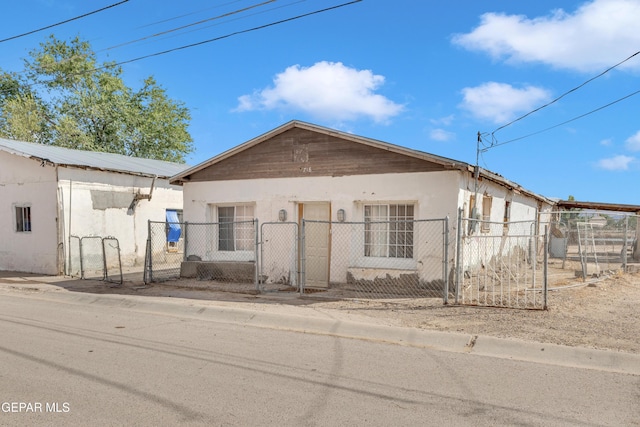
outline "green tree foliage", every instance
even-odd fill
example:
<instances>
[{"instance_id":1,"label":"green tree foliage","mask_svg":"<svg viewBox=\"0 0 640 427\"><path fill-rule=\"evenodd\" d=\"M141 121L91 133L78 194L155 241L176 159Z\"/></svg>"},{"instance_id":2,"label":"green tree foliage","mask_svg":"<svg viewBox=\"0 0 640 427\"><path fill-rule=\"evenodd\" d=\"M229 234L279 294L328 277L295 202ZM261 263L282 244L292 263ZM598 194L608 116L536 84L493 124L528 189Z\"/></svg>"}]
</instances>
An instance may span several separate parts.
<instances>
[{"instance_id":1,"label":"green tree foliage","mask_svg":"<svg viewBox=\"0 0 640 427\"><path fill-rule=\"evenodd\" d=\"M191 114L184 105L169 98L165 90L151 76L145 79L140 89L136 90L126 86L122 78L122 68L111 63L98 64L96 56L88 42L76 38L68 42L62 41L50 36L38 49L31 51L25 61L25 72L20 74L0 71L0 136L8 138L78 149L107 152L183 163L186 155L193 150L191 137L187 130Z\"/></svg>"}]
</instances>

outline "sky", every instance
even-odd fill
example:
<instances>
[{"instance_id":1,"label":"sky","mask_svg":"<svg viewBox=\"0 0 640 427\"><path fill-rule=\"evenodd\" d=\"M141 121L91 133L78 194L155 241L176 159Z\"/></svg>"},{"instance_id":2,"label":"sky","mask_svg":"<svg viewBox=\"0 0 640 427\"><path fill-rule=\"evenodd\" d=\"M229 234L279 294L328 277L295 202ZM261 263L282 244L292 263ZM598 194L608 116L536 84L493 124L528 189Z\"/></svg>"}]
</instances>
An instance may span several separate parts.
<instances>
[{"instance_id":1,"label":"sky","mask_svg":"<svg viewBox=\"0 0 640 427\"><path fill-rule=\"evenodd\" d=\"M422 1L414 0L220 0L169 1L165 0L24 0L3 6L3 24L0 29L0 69L21 72L27 54L52 34L65 41L77 36L90 42L100 61L122 63L124 81L132 88L139 88L146 77L153 76L172 99L185 105L192 115L189 129L195 149L185 160L193 166L292 120L299 120L481 166L541 195L551 198L640 205L640 22L640 0L547 1L477 0Z\"/></svg>"}]
</instances>

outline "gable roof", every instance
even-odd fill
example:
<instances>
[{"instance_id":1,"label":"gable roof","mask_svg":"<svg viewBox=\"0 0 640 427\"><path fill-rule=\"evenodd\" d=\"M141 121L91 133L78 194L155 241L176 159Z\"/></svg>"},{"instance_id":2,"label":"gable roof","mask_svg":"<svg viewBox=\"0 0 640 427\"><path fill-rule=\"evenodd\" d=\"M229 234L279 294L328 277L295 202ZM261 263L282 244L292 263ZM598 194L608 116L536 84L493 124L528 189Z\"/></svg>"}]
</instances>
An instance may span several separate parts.
<instances>
[{"instance_id":1,"label":"gable roof","mask_svg":"<svg viewBox=\"0 0 640 427\"><path fill-rule=\"evenodd\" d=\"M429 153L396 145L389 143L344 132L296 120L293 120L255 138L234 147L201 163L180 172L170 179L171 184L180 185L189 181L189 177L194 174L253 147L263 142L292 129L297 128L328 135L361 144L438 164L450 170L458 170L470 173L474 172L475 166L459 161ZM543 201L549 204L554 204L550 199L527 190L515 183L505 179L500 175L484 169L480 168L479 172L480 176L504 186Z\"/></svg>"},{"instance_id":2,"label":"gable roof","mask_svg":"<svg viewBox=\"0 0 640 427\"><path fill-rule=\"evenodd\" d=\"M51 164L56 166L80 168L114 172L151 177L155 176L166 179L187 169L188 165L152 159L139 158L118 154L71 149L67 148L0 138L0 150L12 154Z\"/></svg>"},{"instance_id":3,"label":"gable roof","mask_svg":"<svg viewBox=\"0 0 640 427\"><path fill-rule=\"evenodd\" d=\"M449 168L467 170L470 166L465 163L428 153L368 138L312 124L294 120L226 151L210 159L183 171L171 178L172 183L180 183L184 181L189 181L188 176L213 165L287 131L294 128L298 128L337 137L346 140L420 159L441 165Z\"/></svg>"}]
</instances>

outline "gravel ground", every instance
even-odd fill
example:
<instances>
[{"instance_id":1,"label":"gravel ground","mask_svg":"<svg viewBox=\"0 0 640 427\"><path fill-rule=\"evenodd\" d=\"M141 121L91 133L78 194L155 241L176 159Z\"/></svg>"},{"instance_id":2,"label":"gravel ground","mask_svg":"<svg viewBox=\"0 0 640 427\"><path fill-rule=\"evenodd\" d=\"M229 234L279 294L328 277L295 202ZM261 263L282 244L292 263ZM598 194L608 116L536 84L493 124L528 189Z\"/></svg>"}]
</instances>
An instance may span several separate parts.
<instances>
[{"instance_id":1,"label":"gravel ground","mask_svg":"<svg viewBox=\"0 0 640 427\"><path fill-rule=\"evenodd\" d=\"M611 350L640 354L640 273L619 274L587 284L576 281L548 294L548 310L524 310L443 305L441 298L410 300L337 300L312 294L301 297L295 293L257 294L251 286L246 286L239 292L230 292L229 284L213 291L207 282L179 281L149 286L133 281L117 287L98 281L35 277L5 273L0 275L0 283L6 291L23 292L49 292L62 290L106 294L126 294L207 300L217 304L224 304L260 310L304 315L306 309L332 317L382 324L496 337ZM54 286L38 286L47 283Z\"/></svg>"},{"instance_id":2,"label":"gravel ground","mask_svg":"<svg viewBox=\"0 0 640 427\"><path fill-rule=\"evenodd\" d=\"M565 345L605 349L634 353L640 353L640 274L620 274L588 284L577 282L578 286L569 286L548 292L548 310L523 310L458 306L452 305L444 306L440 300L406 302L399 304L376 301L346 301L323 304L336 310L347 310L363 315L393 319L396 325L435 330L464 333L472 335L483 335Z\"/></svg>"}]
</instances>

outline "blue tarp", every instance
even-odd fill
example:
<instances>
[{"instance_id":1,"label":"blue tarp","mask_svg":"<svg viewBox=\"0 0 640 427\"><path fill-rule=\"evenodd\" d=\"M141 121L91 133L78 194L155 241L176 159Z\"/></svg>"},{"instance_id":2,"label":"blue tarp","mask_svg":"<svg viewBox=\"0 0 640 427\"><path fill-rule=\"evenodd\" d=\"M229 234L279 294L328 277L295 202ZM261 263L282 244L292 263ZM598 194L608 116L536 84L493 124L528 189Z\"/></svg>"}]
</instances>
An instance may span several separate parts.
<instances>
[{"instance_id":1,"label":"blue tarp","mask_svg":"<svg viewBox=\"0 0 640 427\"><path fill-rule=\"evenodd\" d=\"M166 210L166 220L168 224L168 228L167 239L168 242L178 242L181 235L181 229L178 216L177 211L173 210Z\"/></svg>"}]
</instances>

